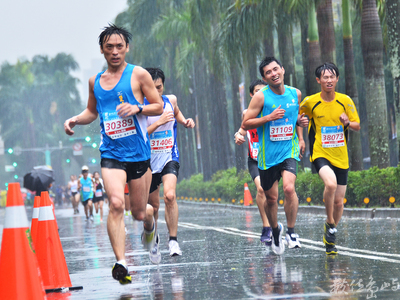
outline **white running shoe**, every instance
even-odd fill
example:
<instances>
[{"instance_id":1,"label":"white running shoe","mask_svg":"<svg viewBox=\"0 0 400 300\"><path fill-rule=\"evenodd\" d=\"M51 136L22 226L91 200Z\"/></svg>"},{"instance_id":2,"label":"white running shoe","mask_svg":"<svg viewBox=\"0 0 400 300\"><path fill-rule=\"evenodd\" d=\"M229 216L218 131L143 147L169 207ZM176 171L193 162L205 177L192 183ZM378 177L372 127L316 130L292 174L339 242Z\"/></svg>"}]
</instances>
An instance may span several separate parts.
<instances>
[{"instance_id":1,"label":"white running shoe","mask_svg":"<svg viewBox=\"0 0 400 300\"><path fill-rule=\"evenodd\" d=\"M295 233L292 233L290 236L287 232L286 235L286 241L289 249L296 248L301 248L301 245L298 239L299 237L299 235Z\"/></svg>"},{"instance_id":2,"label":"white running shoe","mask_svg":"<svg viewBox=\"0 0 400 300\"><path fill-rule=\"evenodd\" d=\"M177 241L173 240L170 240L169 242L169 246L170 256L181 256L182 254L182 252Z\"/></svg>"},{"instance_id":3,"label":"white running shoe","mask_svg":"<svg viewBox=\"0 0 400 300\"><path fill-rule=\"evenodd\" d=\"M153 248L151 249L149 253L150 261L154 264L159 264L161 261L161 254L159 248L159 243L160 241L159 236L157 233L156 240L156 241Z\"/></svg>"},{"instance_id":4,"label":"white running shoe","mask_svg":"<svg viewBox=\"0 0 400 300\"><path fill-rule=\"evenodd\" d=\"M278 245L275 244L275 239L274 237L272 243L271 248L274 253L278 255L282 255L283 254L285 250L285 246L282 240L282 236L283 232L284 229L282 224L280 223L278 223L278 227L280 231L279 233L278 240Z\"/></svg>"}]
</instances>

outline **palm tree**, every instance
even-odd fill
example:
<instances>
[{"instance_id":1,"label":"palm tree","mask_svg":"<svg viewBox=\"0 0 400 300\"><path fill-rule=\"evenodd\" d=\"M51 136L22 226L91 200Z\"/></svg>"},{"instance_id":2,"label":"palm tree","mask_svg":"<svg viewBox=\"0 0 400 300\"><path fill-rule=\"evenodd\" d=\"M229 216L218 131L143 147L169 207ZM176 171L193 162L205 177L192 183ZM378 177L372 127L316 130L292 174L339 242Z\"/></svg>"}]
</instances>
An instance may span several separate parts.
<instances>
[{"instance_id":1,"label":"palm tree","mask_svg":"<svg viewBox=\"0 0 400 300\"><path fill-rule=\"evenodd\" d=\"M344 54L345 64L345 80L346 94L352 98L357 109L359 110L359 106L357 86L356 75L354 61L353 45L352 30L350 14L349 0L342 0L343 35ZM363 170L363 158L361 146L361 133L358 131L350 131L349 144L349 150L350 166L351 170Z\"/></svg>"},{"instance_id":2,"label":"palm tree","mask_svg":"<svg viewBox=\"0 0 400 300\"><path fill-rule=\"evenodd\" d=\"M400 62L400 6L397 0L386 0L386 18L387 22L388 42L388 53L393 82L393 101L396 113L395 118L398 124L400 122L400 68L399 70ZM399 153L399 147L397 144L396 150L397 158ZM397 137L397 132L399 132L400 124L399 124L396 131L396 139Z\"/></svg>"},{"instance_id":3,"label":"palm tree","mask_svg":"<svg viewBox=\"0 0 400 300\"><path fill-rule=\"evenodd\" d=\"M318 23L319 41L321 52L321 57L323 62L336 62L336 57L335 50L336 52L335 37L332 7L332 0L321 0L317 7L317 17Z\"/></svg>"},{"instance_id":4,"label":"palm tree","mask_svg":"<svg viewBox=\"0 0 400 300\"><path fill-rule=\"evenodd\" d=\"M388 167L390 163L389 141L386 96L384 76L383 59L383 45L382 32L376 4L375 0L363 0L362 5L361 36L362 49L364 65L364 69L366 93L368 96L366 100L367 105L368 127L370 146L371 166L377 166L380 168Z\"/></svg>"},{"instance_id":5,"label":"palm tree","mask_svg":"<svg viewBox=\"0 0 400 300\"><path fill-rule=\"evenodd\" d=\"M315 4L313 0L310 4L309 9L308 18L309 22L308 27L309 49L309 79L308 77L309 83L309 95L314 94L320 91L320 87L315 78L315 70L321 63L321 53L318 33L316 16L315 9Z\"/></svg>"}]
</instances>

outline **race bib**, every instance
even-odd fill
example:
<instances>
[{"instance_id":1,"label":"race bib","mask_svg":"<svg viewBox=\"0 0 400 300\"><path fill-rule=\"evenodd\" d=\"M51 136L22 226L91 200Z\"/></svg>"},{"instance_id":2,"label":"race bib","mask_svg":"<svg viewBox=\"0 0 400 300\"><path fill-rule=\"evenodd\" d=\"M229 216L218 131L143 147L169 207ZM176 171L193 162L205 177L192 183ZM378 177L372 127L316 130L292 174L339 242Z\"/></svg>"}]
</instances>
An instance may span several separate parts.
<instances>
[{"instance_id":1,"label":"race bib","mask_svg":"<svg viewBox=\"0 0 400 300\"><path fill-rule=\"evenodd\" d=\"M289 118L284 118L277 120L271 121L270 128L270 140L273 141L280 141L291 140L293 136L293 123L291 119Z\"/></svg>"},{"instance_id":2,"label":"race bib","mask_svg":"<svg viewBox=\"0 0 400 300\"><path fill-rule=\"evenodd\" d=\"M86 186L83 187L83 192L90 192L91 190L91 188Z\"/></svg>"},{"instance_id":3,"label":"race bib","mask_svg":"<svg viewBox=\"0 0 400 300\"><path fill-rule=\"evenodd\" d=\"M323 148L338 147L344 146L345 145L344 140L344 135L343 128L340 124L339 126L329 126L321 127L321 139Z\"/></svg>"},{"instance_id":4,"label":"race bib","mask_svg":"<svg viewBox=\"0 0 400 300\"><path fill-rule=\"evenodd\" d=\"M133 116L123 118L119 117L117 112L113 112L111 113L107 112L103 114L103 119L104 127L106 135L112 139L116 139L124 137L131 135L136 134L136 128L134 122Z\"/></svg>"},{"instance_id":5,"label":"race bib","mask_svg":"<svg viewBox=\"0 0 400 300\"><path fill-rule=\"evenodd\" d=\"M251 153L251 157L256 160L257 160L259 149L259 143L257 142L253 142L252 145Z\"/></svg>"},{"instance_id":6,"label":"race bib","mask_svg":"<svg viewBox=\"0 0 400 300\"><path fill-rule=\"evenodd\" d=\"M160 131L154 132L150 135L151 147L151 153L166 153L170 152L173 146L174 140L171 130L166 130L164 131Z\"/></svg>"},{"instance_id":7,"label":"race bib","mask_svg":"<svg viewBox=\"0 0 400 300\"><path fill-rule=\"evenodd\" d=\"M100 189L98 190L96 190L95 195L95 197L102 197L103 193L102 195L102 190Z\"/></svg>"}]
</instances>

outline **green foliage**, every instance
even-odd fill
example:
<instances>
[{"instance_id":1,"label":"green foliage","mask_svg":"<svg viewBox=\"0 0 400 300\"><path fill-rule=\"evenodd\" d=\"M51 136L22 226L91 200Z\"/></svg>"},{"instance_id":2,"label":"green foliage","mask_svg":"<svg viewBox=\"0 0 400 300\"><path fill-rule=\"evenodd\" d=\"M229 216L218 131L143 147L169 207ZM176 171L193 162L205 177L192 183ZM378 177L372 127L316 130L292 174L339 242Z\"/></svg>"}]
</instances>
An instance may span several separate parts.
<instances>
[{"instance_id":1,"label":"green foliage","mask_svg":"<svg viewBox=\"0 0 400 300\"><path fill-rule=\"evenodd\" d=\"M390 206L389 199L392 195L396 199L396 203L400 201L400 167L391 167L384 169L374 167L365 171L350 171L348 175L348 182L346 196L347 202L346 206L357 207L364 207L364 198L370 198L369 206L384 207ZM256 188L247 170L244 170L236 174L236 168L232 168L227 170L221 170L214 174L211 181L204 182L201 174L194 175L189 179L181 181L177 186L177 195L186 197L221 198L223 202L230 203L232 199L237 199L236 203L243 199L244 189L244 183L247 183L254 199L255 198ZM318 174L314 174L302 171L297 174L296 185L296 190L300 204L307 204L306 197L311 197L313 205L324 205L323 198L324 185ZM282 184L282 179L279 184L279 199L284 199Z\"/></svg>"}]
</instances>

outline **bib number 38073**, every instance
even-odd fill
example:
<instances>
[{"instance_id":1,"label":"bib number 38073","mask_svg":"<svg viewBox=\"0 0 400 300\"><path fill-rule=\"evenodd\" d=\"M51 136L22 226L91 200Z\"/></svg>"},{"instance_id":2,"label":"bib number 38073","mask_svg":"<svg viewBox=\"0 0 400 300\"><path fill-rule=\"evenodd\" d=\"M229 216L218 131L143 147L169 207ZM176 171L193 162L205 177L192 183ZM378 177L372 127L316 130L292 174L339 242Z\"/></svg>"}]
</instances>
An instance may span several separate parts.
<instances>
[{"instance_id":1,"label":"bib number 38073","mask_svg":"<svg viewBox=\"0 0 400 300\"><path fill-rule=\"evenodd\" d=\"M344 136L343 127L339 125L340 126L329 126L321 127L321 139L323 148L340 147L345 145L344 142Z\"/></svg>"}]
</instances>

